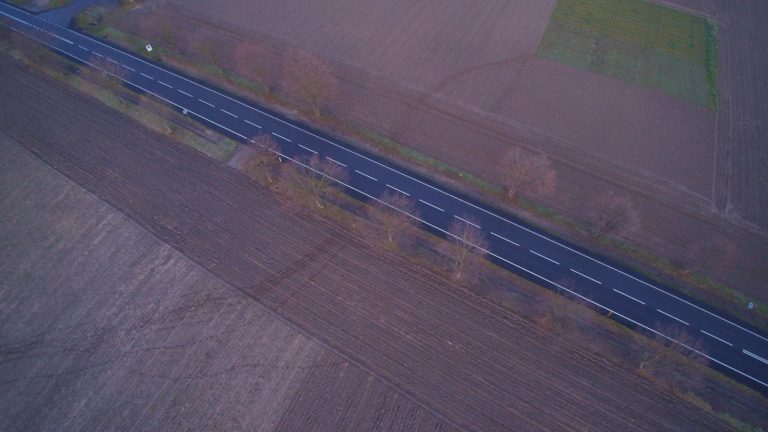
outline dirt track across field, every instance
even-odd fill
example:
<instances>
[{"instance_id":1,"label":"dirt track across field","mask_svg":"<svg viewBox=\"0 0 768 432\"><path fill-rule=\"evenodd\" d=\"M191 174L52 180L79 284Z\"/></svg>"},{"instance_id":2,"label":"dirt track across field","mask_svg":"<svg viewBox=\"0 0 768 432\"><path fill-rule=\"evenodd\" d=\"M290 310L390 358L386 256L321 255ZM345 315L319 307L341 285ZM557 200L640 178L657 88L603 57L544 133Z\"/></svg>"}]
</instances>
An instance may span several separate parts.
<instances>
[{"instance_id":1,"label":"dirt track across field","mask_svg":"<svg viewBox=\"0 0 768 432\"><path fill-rule=\"evenodd\" d=\"M615 366L572 341L560 340L451 286L449 282L395 257L378 255L340 229L317 220L286 213L273 198L242 175L195 152L135 126L130 120L105 110L101 105L47 80L37 78L6 62L0 62L1 93L15 104L0 104L0 128L30 151L247 296L397 389L401 395L416 401L464 430L690 430L727 429L716 419L688 403L657 390L650 383ZM370 396L405 416L417 411L383 396ZM356 387L363 376L342 378L332 388ZM317 424L341 424L338 417ZM293 425L293 419L281 418L281 425ZM430 424L438 429L439 423L422 416ZM291 407L301 413L301 404Z\"/></svg>"},{"instance_id":2,"label":"dirt track across field","mask_svg":"<svg viewBox=\"0 0 768 432\"><path fill-rule=\"evenodd\" d=\"M178 48L188 55L200 57L204 47L217 46L218 61L247 76L253 63L238 63L238 46L249 40L262 47L261 68L271 69L272 84L276 86L281 56L288 48L307 48L328 56L341 80L339 101L332 108L335 114L400 141L420 151L494 181L498 180L498 160L512 145L547 151L553 157L560 181L556 193L542 201L577 221L588 218L597 197L610 191L631 198L641 213L643 228L629 237L639 245L686 268L700 268L696 252L712 239L728 239L737 249L734 264L701 270L758 301L768 301L763 282L768 276L765 207L768 183L765 179L764 119L753 86L768 80L761 78L760 56L753 56L746 39L761 37L751 25L740 29L736 44L728 28L721 31L722 46L731 50L721 73L721 111L716 113L651 90L536 57L534 53L552 7L553 1L502 2L484 6L465 2L424 2L417 5L392 5L380 12L372 2L336 1L330 7L287 1L257 3L227 0L212 8L208 2L192 1L159 3L126 16L119 26L153 40L163 40L162 32L173 22ZM718 20L721 10L711 1L678 0L661 3ZM763 12L745 6L732 16L753 12L756 18ZM725 95L733 85L742 89L730 99Z\"/></svg>"}]
</instances>

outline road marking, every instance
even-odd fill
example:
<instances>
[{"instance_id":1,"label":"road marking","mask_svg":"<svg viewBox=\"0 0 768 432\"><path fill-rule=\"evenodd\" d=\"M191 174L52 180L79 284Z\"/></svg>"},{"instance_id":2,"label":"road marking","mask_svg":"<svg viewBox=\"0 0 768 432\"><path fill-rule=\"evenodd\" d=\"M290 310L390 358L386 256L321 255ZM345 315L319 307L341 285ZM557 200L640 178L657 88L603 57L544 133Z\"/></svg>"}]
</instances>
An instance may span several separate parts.
<instances>
[{"instance_id":1,"label":"road marking","mask_svg":"<svg viewBox=\"0 0 768 432\"><path fill-rule=\"evenodd\" d=\"M223 109L219 109L226 114L227 114L235 118L239 118L238 116L230 112Z\"/></svg>"},{"instance_id":2,"label":"road marking","mask_svg":"<svg viewBox=\"0 0 768 432\"><path fill-rule=\"evenodd\" d=\"M540 257L549 261L557 265L560 265L560 263L535 251L529 249L529 252Z\"/></svg>"},{"instance_id":3,"label":"road marking","mask_svg":"<svg viewBox=\"0 0 768 432\"><path fill-rule=\"evenodd\" d=\"M215 105L213 105L213 104L202 99L200 99L198 98L199 101L203 103L212 107L215 107Z\"/></svg>"},{"instance_id":4,"label":"road marking","mask_svg":"<svg viewBox=\"0 0 768 432\"><path fill-rule=\"evenodd\" d=\"M613 291L639 303L643 305L646 303L633 297L623 292L616 289L613 289Z\"/></svg>"},{"instance_id":5,"label":"road marking","mask_svg":"<svg viewBox=\"0 0 768 432\"><path fill-rule=\"evenodd\" d=\"M419 199L419 201L442 212L444 212L444 210L428 202L421 199Z\"/></svg>"},{"instance_id":6,"label":"road marking","mask_svg":"<svg viewBox=\"0 0 768 432\"><path fill-rule=\"evenodd\" d=\"M291 140L280 135L274 132L270 133L275 136L288 142L292 142Z\"/></svg>"},{"instance_id":7,"label":"road marking","mask_svg":"<svg viewBox=\"0 0 768 432\"><path fill-rule=\"evenodd\" d=\"M101 58L105 57L101 54L97 52L93 51L92 50L93 55L95 55L99 57L103 57Z\"/></svg>"},{"instance_id":8,"label":"road marking","mask_svg":"<svg viewBox=\"0 0 768 432\"><path fill-rule=\"evenodd\" d=\"M577 271L571 268L570 271L571 271L576 274L592 281L598 284L602 285L602 282L598 280Z\"/></svg>"},{"instance_id":9,"label":"road marking","mask_svg":"<svg viewBox=\"0 0 768 432\"><path fill-rule=\"evenodd\" d=\"M131 67L124 65L121 66L133 72L135 72L135 69L131 68Z\"/></svg>"},{"instance_id":10,"label":"road marking","mask_svg":"<svg viewBox=\"0 0 768 432\"><path fill-rule=\"evenodd\" d=\"M346 168L348 166L331 158L326 156L326 159L330 160L330 161L339 165Z\"/></svg>"},{"instance_id":11,"label":"road marking","mask_svg":"<svg viewBox=\"0 0 768 432\"><path fill-rule=\"evenodd\" d=\"M456 215L454 215L455 218L460 220L466 223L479 229L481 229L482 228L478 225L463 218Z\"/></svg>"},{"instance_id":12,"label":"road marking","mask_svg":"<svg viewBox=\"0 0 768 432\"><path fill-rule=\"evenodd\" d=\"M768 360L765 359L759 356L744 349L742 349L742 352L747 355L766 364L768 364Z\"/></svg>"},{"instance_id":13,"label":"road marking","mask_svg":"<svg viewBox=\"0 0 768 432\"><path fill-rule=\"evenodd\" d=\"M118 64L119 64L119 62L111 58L107 58L107 60L113 63Z\"/></svg>"},{"instance_id":14,"label":"road marking","mask_svg":"<svg viewBox=\"0 0 768 432\"><path fill-rule=\"evenodd\" d=\"M481 248L477 248L489 255L537 278L542 281L565 291L583 300L607 311L614 315L627 321L652 333L656 334L706 358L713 362L753 381L767 388L768 388L768 383L765 382L721 361L714 357L676 340L648 326L609 308L568 288L563 286L540 275L505 258L488 250ZM403 211L363 191L336 179L330 178L345 187L371 199L377 201L398 211L436 230L458 239L455 235L425 220ZM162 69L137 57L118 50L97 40L78 33L70 29L65 29L74 34L95 42L122 54L135 59L160 70ZM77 60L95 67L86 60L80 58L51 45L20 32L20 31L13 29L25 36L44 44L66 56L74 58ZM128 80L124 79L124 81L143 91L169 103L181 109L185 108ZM232 133L244 139L248 139L246 137L212 121L200 115L190 111L195 115ZM278 155L310 169L313 169L289 157L278 152L274 152ZM29 25L29 23L0 11L4 15L15 20ZM206 87L170 72L166 72L197 85L202 88ZM735 324L730 323L752 334L768 341L767 339L755 333L741 327ZM699 309L725 321L731 323L714 314L703 309ZM259 111L247 105L233 99L229 98L234 101L254 110ZM590 257L583 255L596 262L606 265ZM290 124L272 116L269 116L279 121ZM325 175L324 173L317 171L320 175ZM745 350L742 350L745 354L749 353ZM494 213L486 212L492 215ZM322 137L317 138L324 140ZM330 141L329 143L336 145ZM579 253L577 250L573 252ZM328 159L333 161L330 157ZM645 283L652 287L652 285ZM536 234L542 237L540 234Z\"/></svg>"},{"instance_id":15,"label":"road marking","mask_svg":"<svg viewBox=\"0 0 768 432\"><path fill-rule=\"evenodd\" d=\"M191 94L179 89L177 89L177 91L189 97L193 97L192 94Z\"/></svg>"},{"instance_id":16,"label":"road marking","mask_svg":"<svg viewBox=\"0 0 768 432\"><path fill-rule=\"evenodd\" d=\"M396 191L406 196L410 196L410 194L399 189L395 187L388 184L386 184L387 187Z\"/></svg>"},{"instance_id":17,"label":"road marking","mask_svg":"<svg viewBox=\"0 0 768 432\"><path fill-rule=\"evenodd\" d=\"M659 309L655 309L659 312L673 319L682 323L687 326L690 324L678 318Z\"/></svg>"},{"instance_id":18,"label":"road marking","mask_svg":"<svg viewBox=\"0 0 768 432\"><path fill-rule=\"evenodd\" d=\"M157 80L158 83L169 88L173 88L172 86L159 80Z\"/></svg>"},{"instance_id":19,"label":"road marking","mask_svg":"<svg viewBox=\"0 0 768 432\"><path fill-rule=\"evenodd\" d=\"M154 79L153 77L141 72L139 74L149 79L155 80Z\"/></svg>"},{"instance_id":20,"label":"road marking","mask_svg":"<svg viewBox=\"0 0 768 432\"><path fill-rule=\"evenodd\" d=\"M261 126L252 122L248 120L244 120L246 123L257 128L261 129Z\"/></svg>"},{"instance_id":21,"label":"road marking","mask_svg":"<svg viewBox=\"0 0 768 432\"><path fill-rule=\"evenodd\" d=\"M379 181L376 178L358 170L355 170L355 172L368 178L374 181Z\"/></svg>"},{"instance_id":22,"label":"road marking","mask_svg":"<svg viewBox=\"0 0 768 432\"><path fill-rule=\"evenodd\" d=\"M708 332L704 330L700 330L701 332L730 346L733 346L733 344Z\"/></svg>"},{"instance_id":23,"label":"road marking","mask_svg":"<svg viewBox=\"0 0 768 432\"><path fill-rule=\"evenodd\" d=\"M491 236L492 235L516 246L520 246L519 244L500 235L493 232L491 232Z\"/></svg>"},{"instance_id":24,"label":"road marking","mask_svg":"<svg viewBox=\"0 0 768 432\"><path fill-rule=\"evenodd\" d=\"M56 34L49 32L46 33L50 34L55 37L59 39L72 45L74 45L75 44L71 41Z\"/></svg>"},{"instance_id":25,"label":"road marking","mask_svg":"<svg viewBox=\"0 0 768 432\"><path fill-rule=\"evenodd\" d=\"M312 153L317 155L318 153L318 152L301 144L298 144L298 146Z\"/></svg>"},{"instance_id":26,"label":"road marking","mask_svg":"<svg viewBox=\"0 0 768 432\"><path fill-rule=\"evenodd\" d=\"M90 49L81 45L78 45L80 48L86 51L89 51L90 53Z\"/></svg>"},{"instance_id":27,"label":"road marking","mask_svg":"<svg viewBox=\"0 0 768 432\"><path fill-rule=\"evenodd\" d=\"M398 172L405 177L422 184L488 214L498 218L604 266L672 297L757 337L768 342L767 338L728 320L722 317L622 271L560 243L541 234L519 225L476 205L463 200L437 188L371 159L305 130L232 98L210 89L200 84L161 68L138 57L108 45L88 36L80 34L70 29L64 29L74 35L86 39L153 67L168 74L176 76L209 91L220 95L246 107L283 123L317 138L368 160L394 172ZM659 335L699 354L708 359L767 388L768 384L709 355L675 340L645 325L597 303L566 288L560 287L571 293L651 332ZM495 254L489 254L534 276L547 283L557 286L559 285L518 265ZM47 43L31 37L33 39L46 45L68 57L73 57L87 64L88 62ZM176 104L129 81L124 80L131 85L181 108ZM344 185L348 188L376 200L376 198L349 185ZM29 25L30 23L0 11L4 15L16 21ZM218 124L218 126L245 139L245 137ZM422 220L420 221L438 230L445 231ZM215 123L199 115L197 116L214 124Z\"/></svg>"}]
</instances>

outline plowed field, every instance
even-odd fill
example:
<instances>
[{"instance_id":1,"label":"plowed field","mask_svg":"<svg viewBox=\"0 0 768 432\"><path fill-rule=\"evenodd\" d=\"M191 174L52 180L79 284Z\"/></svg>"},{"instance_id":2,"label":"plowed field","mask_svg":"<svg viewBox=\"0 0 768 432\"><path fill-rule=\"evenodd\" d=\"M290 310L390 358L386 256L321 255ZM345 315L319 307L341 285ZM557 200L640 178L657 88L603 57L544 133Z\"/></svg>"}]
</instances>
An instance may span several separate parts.
<instances>
[{"instance_id":1,"label":"plowed field","mask_svg":"<svg viewBox=\"0 0 768 432\"><path fill-rule=\"evenodd\" d=\"M397 258L372 252L342 229L308 217L288 214L270 196L243 176L194 151L149 132L84 97L47 80L37 78L5 62L0 62L0 91L7 103L0 104L0 129L63 174L78 183L239 291L397 390L401 394L463 429L482 431L505 430L691 430L726 429L720 421L688 403L657 390L645 380L616 367L573 341L554 341L553 336L499 310L450 285L448 281ZM443 427L417 413L413 424ZM236 331L237 327L217 323L215 335ZM385 406L398 411L400 404L375 396ZM341 380L333 387L355 386ZM293 420L282 418L281 424L291 425ZM341 420L328 419L326 424L336 424ZM402 416L414 412L404 407Z\"/></svg>"}]
</instances>

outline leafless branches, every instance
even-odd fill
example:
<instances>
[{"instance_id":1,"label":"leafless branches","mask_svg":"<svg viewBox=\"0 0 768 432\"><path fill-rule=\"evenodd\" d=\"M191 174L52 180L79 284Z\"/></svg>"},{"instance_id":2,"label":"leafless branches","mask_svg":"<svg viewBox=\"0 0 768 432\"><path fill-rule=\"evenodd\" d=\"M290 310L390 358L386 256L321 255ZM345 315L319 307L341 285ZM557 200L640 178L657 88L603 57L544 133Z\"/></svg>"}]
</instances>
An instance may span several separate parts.
<instances>
[{"instance_id":1,"label":"leafless branches","mask_svg":"<svg viewBox=\"0 0 768 432\"><path fill-rule=\"evenodd\" d=\"M273 185L275 181L281 165L278 154L279 148L272 138L269 135L261 134L251 140L253 145L252 147L254 151L252 155L246 160L243 166L243 171L248 175L266 185Z\"/></svg>"},{"instance_id":2,"label":"leafless branches","mask_svg":"<svg viewBox=\"0 0 768 432\"><path fill-rule=\"evenodd\" d=\"M625 197L619 197L611 193L599 197L594 203L589 217L590 227L590 235L594 238L599 238L609 234L618 236L625 235L639 228L640 224L640 217L631 200Z\"/></svg>"},{"instance_id":3,"label":"leafless branches","mask_svg":"<svg viewBox=\"0 0 768 432\"><path fill-rule=\"evenodd\" d=\"M481 230L477 228L478 222L470 216L463 217L467 222L457 219L450 226L449 231L452 235L445 244L444 249L445 254L451 258L453 277L457 280L464 280L477 278L482 267L482 259L485 255L488 248L487 240Z\"/></svg>"},{"instance_id":4,"label":"leafless branches","mask_svg":"<svg viewBox=\"0 0 768 432\"><path fill-rule=\"evenodd\" d=\"M288 94L302 100L308 104L315 116L320 116L322 106L332 101L336 97L338 84L328 63L316 55L305 51L293 51L288 54L283 63L282 78L282 86Z\"/></svg>"},{"instance_id":5,"label":"leafless branches","mask_svg":"<svg viewBox=\"0 0 768 432\"><path fill-rule=\"evenodd\" d=\"M273 72L273 65L277 63L274 53L267 47L262 44L251 41L246 41L238 44L234 51L234 67L236 72L255 82L261 89L265 93L270 93L275 81L275 72Z\"/></svg>"},{"instance_id":6,"label":"leafless branches","mask_svg":"<svg viewBox=\"0 0 768 432\"><path fill-rule=\"evenodd\" d=\"M281 173L281 186L285 192L299 202L312 202L319 208L324 208L323 198L334 184L338 184L333 180L344 182L348 180L348 174L344 168L326 159L321 159L316 155L311 157L298 160L304 165L292 164L284 164Z\"/></svg>"},{"instance_id":7,"label":"leafless branches","mask_svg":"<svg viewBox=\"0 0 768 432\"><path fill-rule=\"evenodd\" d=\"M544 154L535 154L523 152L520 148L514 148L507 153L502 163L501 170L501 178L506 188L508 197L512 200L522 193L547 194L553 192L556 186L557 180L556 172L551 166L548 156Z\"/></svg>"},{"instance_id":8,"label":"leafless branches","mask_svg":"<svg viewBox=\"0 0 768 432\"><path fill-rule=\"evenodd\" d=\"M382 233L381 237L384 244L389 247L395 247L399 245L404 237L413 232L417 221L412 217L407 214L418 217L418 213L415 205L412 200L401 194L397 193L386 192L379 198L383 203L378 202L370 204L367 208L367 213L370 219L374 222L377 232Z\"/></svg>"}]
</instances>

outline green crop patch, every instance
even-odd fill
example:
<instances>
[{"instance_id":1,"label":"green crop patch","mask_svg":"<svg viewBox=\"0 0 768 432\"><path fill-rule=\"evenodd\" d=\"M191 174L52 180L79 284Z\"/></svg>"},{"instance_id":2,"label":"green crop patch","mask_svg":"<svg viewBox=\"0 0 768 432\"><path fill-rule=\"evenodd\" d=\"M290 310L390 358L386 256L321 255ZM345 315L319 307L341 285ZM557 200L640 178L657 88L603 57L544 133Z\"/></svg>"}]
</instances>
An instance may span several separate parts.
<instances>
[{"instance_id":1,"label":"green crop patch","mask_svg":"<svg viewBox=\"0 0 768 432\"><path fill-rule=\"evenodd\" d=\"M634 84L659 90L671 96L714 109L717 105L717 42L716 27L706 19L642 0L559 0L537 50L538 56L596 72Z\"/></svg>"}]
</instances>

